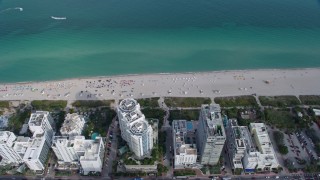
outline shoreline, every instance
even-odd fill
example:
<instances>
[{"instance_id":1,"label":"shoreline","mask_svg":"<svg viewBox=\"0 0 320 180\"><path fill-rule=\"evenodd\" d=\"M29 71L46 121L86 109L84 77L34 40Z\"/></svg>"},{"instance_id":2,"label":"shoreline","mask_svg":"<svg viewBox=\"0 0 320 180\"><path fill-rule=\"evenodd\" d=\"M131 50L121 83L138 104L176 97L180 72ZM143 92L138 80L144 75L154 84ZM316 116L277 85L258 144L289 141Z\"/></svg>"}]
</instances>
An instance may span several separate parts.
<instances>
[{"instance_id":1,"label":"shoreline","mask_svg":"<svg viewBox=\"0 0 320 180\"><path fill-rule=\"evenodd\" d=\"M102 100L130 98L171 97L208 97L212 98L217 97L232 96L249 95L256 94L257 96L294 95L320 95L320 68L298 68L294 69L266 69L244 70L231 70L199 72L140 74L89 77L85 78L76 78L60 80L28 82L12 83L0 83L0 100L66 100L70 101L79 100Z\"/></svg>"},{"instance_id":2,"label":"shoreline","mask_svg":"<svg viewBox=\"0 0 320 180\"><path fill-rule=\"evenodd\" d=\"M21 84L36 83L40 83L58 81L80 80L86 79L103 78L110 78L138 76L153 75L174 75L193 74L212 73L231 72L236 72L255 71L274 71L301 70L319 70L320 72L320 67L316 67L314 68L271 68L261 69L263 68L255 69L248 69L230 70L226 70L206 71L199 71L191 72L193 71L185 72L178 72L158 73L152 73L132 74L123 74L115 75L95 76L89 76L75 77L58 79L46 80L40 81L42 80L37 80L31 81L33 80L28 81L14 82L0 82L0 86L3 85Z\"/></svg>"}]
</instances>

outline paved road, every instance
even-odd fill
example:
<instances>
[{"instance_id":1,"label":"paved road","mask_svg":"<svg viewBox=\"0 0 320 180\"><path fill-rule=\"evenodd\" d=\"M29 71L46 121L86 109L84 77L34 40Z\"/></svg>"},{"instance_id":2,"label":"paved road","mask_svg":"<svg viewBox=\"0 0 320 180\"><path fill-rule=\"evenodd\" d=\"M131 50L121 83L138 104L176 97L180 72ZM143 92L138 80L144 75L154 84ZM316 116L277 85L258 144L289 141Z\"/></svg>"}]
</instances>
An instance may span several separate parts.
<instances>
[{"instance_id":1,"label":"paved road","mask_svg":"<svg viewBox=\"0 0 320 180\"><path fill-rule=\"evenodd\" d=\"M106 149L104 161L105 159L105 161L103 165L102 176L103 177L107 179L111 179L108 175L112 173L112 166L113 162L117 155L117 146L118 148L117 141L117 136L118 132L117 123L116 121L117 117L114 117L112 121L109 128L108 129L106 144L105 150ZM113 139L110 139L110 135L109 137L111 130L113 133ZM108 144L111 140L111 147L108 147ZM107 155L108 152L107 148L110 148L109 153L111 154Z\"/></svg>"}]
</instances>

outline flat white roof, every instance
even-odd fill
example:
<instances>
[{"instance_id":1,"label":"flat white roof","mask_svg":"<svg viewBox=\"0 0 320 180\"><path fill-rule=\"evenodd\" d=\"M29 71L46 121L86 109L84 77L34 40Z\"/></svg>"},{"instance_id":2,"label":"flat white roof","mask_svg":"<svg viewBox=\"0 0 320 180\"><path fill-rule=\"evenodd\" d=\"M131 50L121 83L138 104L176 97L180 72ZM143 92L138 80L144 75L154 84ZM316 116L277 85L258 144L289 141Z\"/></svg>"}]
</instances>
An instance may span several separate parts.
<instances>
[{"instance_id":1,"label":"flat white roof","mask_svg":"<svg viewBox=\"0 0 320 180\"><path fill-rule=\"evenodd\" d=\"M84 155L80 157L80 160L97 160L98 157L99 159L100 149L100 145L102 145L101 140L102 142L102 138L97 138L94 140L85 140L83 136L76 136L75 140L74 141L74 146L73 146L76 152L84 152Z\"/></svg>"},{"instance_id":2,"label":"flat white roof","mask_svg":"<svg viewBox=\"0 0 320 180\"><path fill-rule=\"evenodd\" d=\"M40 155L44 145L45 141L45 137L43 136L44 137L39 137L32 139L31 140L30 146L27 149L24 155L23 159L26 160L38 159Z\"/></svg>"},{"instance_id":3,"label":"flat white roof","mask_svg":"<svg viewBox=\"0 0 320 180\"><path fill-rule=\"evenodd\" d=\"M36 112L31 114L29 121L29 126L41 126L43 120L46 119L49 114L49 112L47 111L36 111Z\"/></svg>"}]
</instances>

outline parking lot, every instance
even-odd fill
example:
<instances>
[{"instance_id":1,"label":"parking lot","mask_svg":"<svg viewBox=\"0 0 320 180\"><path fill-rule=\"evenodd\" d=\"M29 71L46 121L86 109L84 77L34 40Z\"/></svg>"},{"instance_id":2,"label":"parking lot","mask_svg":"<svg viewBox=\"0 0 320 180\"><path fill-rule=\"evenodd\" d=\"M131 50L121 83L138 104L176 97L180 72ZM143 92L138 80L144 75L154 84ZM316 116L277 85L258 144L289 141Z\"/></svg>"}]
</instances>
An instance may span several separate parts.
<instances>
[{"instance_id":1,"label":"parking lot","mask_svg":"<svg viewBox=\"0 0 320 180\"><path fill-rule=\"evenodd\" d=\"M305 164L310 162L310 160L309 156L298 139L297 135L295 133L291 133L289 134L284 134L284 142L285 144L288 148L288 154L284 155L283 154L284 159L289 159L295 164L293 164L296 168L300 169L305 167L304 166ZM305 161L305 163L302 162Z\"/></svg>"}]
</instances>

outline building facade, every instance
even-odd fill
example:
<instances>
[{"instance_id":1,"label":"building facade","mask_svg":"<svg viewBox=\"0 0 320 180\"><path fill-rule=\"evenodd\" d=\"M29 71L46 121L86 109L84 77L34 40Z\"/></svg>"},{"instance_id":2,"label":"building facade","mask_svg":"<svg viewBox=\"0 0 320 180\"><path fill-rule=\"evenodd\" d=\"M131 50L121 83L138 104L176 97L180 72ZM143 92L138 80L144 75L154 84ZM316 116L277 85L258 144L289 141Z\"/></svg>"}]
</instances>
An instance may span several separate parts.
<instances>
[{"instance_id":1,"label":"building facade","mask_svg":"<svg viewBox=\"0 0 320 180\"><path fill-rule=\"evenodd\" d=\"M30 144L25 153L23 157L23 159L27 166L32 170L38 173L42 173L45 168L45 162L48 157L48 153L50 148L49 144L46 141L46 137L44 136L40 136L42 137L33 137L31 140Z\"/></svg>"},{"instance_id":2,"label":"building facade","mask_svg":"<svg viewBox=\"0 0 320 180\"><path fill-rule=\"evenodd\" d=\"M0 131L0 165L9 165L7 164L17 165L23 162L22 158L20 156L14 149L14 144L16 140L16 135L15 137L14 133L7 131Z\"/></svg>"},{"instance_id":3,"label":"building facade","mask_svg":"<svg viewBox=\"0 0 320 180\"><path fill-rule=\"evenodd\" d=\"M32 138L28 141L28 146L25 152L24 151L23 159L27 166L32 170L38 173L40 173L44 170L45 166L45 162L48 157L48 153L51 146L53 134L53 120L48 111L37 111L34 113L32 113L28 122L29 129L33 134Z\"/></svg>"},{"instance_id":4,"label":"building facade","mask_svg":"<svg viewBox=\"0 0 320 180\"><path fill-rule=\"evenodd\" d=\"M192 122L188 122L185 120L175 120L172 122L173 128L172 126L173 137L173 141L174 161L174 167L177 168L181 168L190 167L196 164L197 158L197 151L194 133L193 128L189 128L192 127Z\"/></svg>"},{"instance_id":5,"label":"building facade","mask_svg":"<svg viewBox=\"0 0 320 180\"><path fill-rule=\"evenodd\" d=\"M74 149L78 156L81 167L81 171L84 175L88 175L88 173L93 172L102 172L103 160L105 151L105 147L103 141L101 137L96 137L96 139L94 140L85 140L85 136L76 136L74 140L74 146L73 144Z\"/></svg>"},{"instance_id":6,"label":"building facade","mask_svg":"<svg viewBox=\"0 0 320 180\"><path fill-rule=\"evenodd\" d=\"M29 129L33 134L33 136L37 136L35 135L40 134L44 135L46 140L49 145L51 145L51 143L53 135L53 120L49 112L45 111L36 111L36 112L31 114L30 118L28 123Z\"/></svg>"},{"instance_id":7,"label":"building facade","mask_svg":"<svg viewBox=\"0 0 320 180\"><path fill-rule=\"evenodd\" d=\"M125 99L120 102L117 111L122 138L127 142L131 151L139 158L141 158L146 155L150 154L153 147L154 141L153 134L153 130L151 126L145 119L145 117L140 110L140 106L135 99Z\"/></svg>"},{"instance_id":8,"label":"building facade","mask_svg":"<svg viewBox=\"0 0 320 180\"><path fill-rule=\"evenodd\" d=\"M253 151L246 153L246 154L243 160L243 164L246 172L257 171L259 172L264 171L270 171L277 170L280 166L280 165L275 154L275 152L268 134L267 129L264 123L250 123L250 130L254 140L256 147L258 148L257 151Z\"/></svg>"},{"instance_id":9,"label":"building facade","mask_svg":"<svg viewBox=\"0 0 320 180\"><path fill-rule=\"evenodd\" d=\"M251 152L255 152L255 146L252 140L248 127L244 126L239 126L236 119L229 119L226 127L227 141L227 150L230 156L232 164L232 169L235 170L242 171L244 170L243 163L243 159L246 155L246 154Z\"/></svg>"},{"instance_id":10,"label":"building facade","mask_svg":"<svg viewBox=\"0 0 320 180\"><path fill-rule=\"evenodd\" d=\"M219 104L213 104L207 105L207 104L201 106L199 121L197 132L197 145L200 156L200 163L203 165L216 165L218 162L223 148L226 140L226 135L221 116L221 110Z\"/></svg>"},{"instance_id":11,"label":"building facade","mask_svg":"<svg viewBox=\"0 0 320 180\"><path fill-rule=\"evenodd\" d=\"M267 131L266 126L262 123L250 123L250 132L247 126L238 126L236 119L229 119L227 126L228 152L232 158L233 166L232 165L233 170L240 169L247 173L262 172L276 170L280 167L270 140Z\"/></svg>"},{"instance_id":12,"label":"building facade","mask_svg":"<svg viewBox=\"0 0 320 180\"><path fill-rule=\"evenodd\" d=\"M70 163L68 164L73 163L77 164L79 159L79 158L74 148L73 147L73 141L68 139L70 138L69 137L63 136L55 136L54 138L53 136L52 148L58 160L58 162L59 164Z\"/></svg>"}]
</instances>

